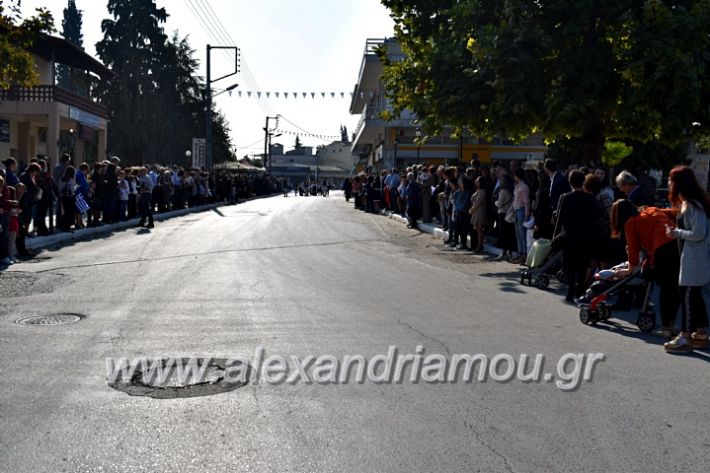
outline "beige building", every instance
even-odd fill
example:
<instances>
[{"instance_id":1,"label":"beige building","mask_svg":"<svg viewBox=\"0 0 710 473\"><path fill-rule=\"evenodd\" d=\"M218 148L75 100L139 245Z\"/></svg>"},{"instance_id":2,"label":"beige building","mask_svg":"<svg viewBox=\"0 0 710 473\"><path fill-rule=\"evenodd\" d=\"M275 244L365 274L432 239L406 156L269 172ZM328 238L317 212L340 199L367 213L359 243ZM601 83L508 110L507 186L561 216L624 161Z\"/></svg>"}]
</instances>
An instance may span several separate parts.
<instances>
[{"instance_id":1,"label":"beige building","mask_svg":"<svg viewBox=\"0 0 710 473\"><path fill-rule=\"evenodd\" d=\"M417 145L417 135L422 132L418 129L416 114L407 110L391 120L383 120L383 115L391 114L393 109L387 98L387 92L382 82L383 64L378 52L383 51L391 62L401 60L405 55L395 38L367 39L350 107L350 114L361 115L352 140L351 152L358 157L358 165L362 168L378 169L395 167L399 168L418 163L441 164L462 161L467 162L475 158L484 163L506 160L541 160L547 150L541 135L530 136L522 143L514 143L510 140L498 138L490 142L475 136L465 136L458 139L449 138L453 129L438 136L429 136L425 144Z\"/></svg>"},{"instance_id":2,"label":"beige building","mask_svg":"<svg viewBox=\"0 0 710 473\"><path fill-rule=\"evenodd\" d=\"M39 77L39 85L30 88L13 87L8 90L0 90L0 158L5 159L11 156L20 161L25 162L39 154L49 157L54 165L62 153L70 153L74 158L75 164L83 161L92 162L106 158L107 109L97 101L58 86L56 79L56 65L63 64L72 68L74 77L83 77L86 91L90 89L89 85L100 80L109 80L115 75L101 63L65 39L51 36L44 36L36 41L30 50L34 58Z\"/></svg>"}]
</instances>

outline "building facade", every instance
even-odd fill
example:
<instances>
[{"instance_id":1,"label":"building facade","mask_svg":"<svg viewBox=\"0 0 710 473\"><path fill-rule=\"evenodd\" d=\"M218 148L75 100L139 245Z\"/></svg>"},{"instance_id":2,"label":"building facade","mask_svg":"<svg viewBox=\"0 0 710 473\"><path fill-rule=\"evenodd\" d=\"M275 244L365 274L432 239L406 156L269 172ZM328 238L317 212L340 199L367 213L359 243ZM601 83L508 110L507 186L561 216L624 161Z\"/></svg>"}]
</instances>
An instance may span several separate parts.
<instances>
[{"instance_id":1,"label":"building facade","mask_svg":"<svg viewBox=\"0 0 710 473\"><path fill-rule=\"evenodd\" d=\"M516 144L504 138L497 138L491 142L472 136L465 136L458 139L449 138L453 130L444 130L441 136L429 137L425 144L417 145L416 140L419 131L416 123L417 117L413 112L405 111L397 118L387 121L382 118L383 112L392 112L392 108L386 97L386 91L382 82L383 64L377 51L384 49L389 59L395 61L404 57L399 43L394 39L367 39L362 62L350 107L350 114L361 115L354 133L351 148L352 153L357 156L359 165L370 169L399 168L418 163L440 164L477 159L484 163L503 160L541 160L546 152L542 135L529 136L523 143Z\"/></svg>"},{"instance_id":2,"label":"building facade","mask_svg":"<svg viewBox=\"0 0 710 473\"><path fill-rule=\"evenodd\" d=\"M107 108L90 97L90 84L95 84L100 80L110 80L114 74L98 61L65 39L51 36L43 36L36 41L30 50L35 60L35 66L39 74L39 84L34 87L13 87L8 90L0 90L0 156L4 159L11 156L24 163L38 155L46 156L52 163L56 163L60 154L67 153L73 156L75 163L83 161L92 162L106 158ZM58 86L56 79L56 64L63 64L72 68L75 76L85 77L86 96Z\"/></svg>"}]
</instances>

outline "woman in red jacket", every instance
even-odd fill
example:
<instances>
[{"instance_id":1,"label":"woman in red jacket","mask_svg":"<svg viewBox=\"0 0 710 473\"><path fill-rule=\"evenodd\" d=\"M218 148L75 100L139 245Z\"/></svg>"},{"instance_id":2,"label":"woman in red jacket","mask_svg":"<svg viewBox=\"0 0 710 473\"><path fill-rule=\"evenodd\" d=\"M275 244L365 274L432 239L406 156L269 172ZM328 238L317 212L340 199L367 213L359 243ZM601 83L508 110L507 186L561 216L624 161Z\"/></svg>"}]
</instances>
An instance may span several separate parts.
<instances>
[{"instance_id":1,"label":"woman in red jacket","mask_svg":"<svg viewBox=\"0 0 710 473\"><path fill-rule=\"evenodd\" d=\"M667 338L672 338L676 316L680 305L678 279L680 268L680 258L676 240L666 234L666 225L675 226L676 209L663 209L648 207L639 209L630 200L619 200L613 204L611 214L612 237L625 239L626 242L630 272L640 266L640 252L645 250L653 265L655 279L660 289L659 297L662 326L652 333Z\"/></svg>"}]
</instances>

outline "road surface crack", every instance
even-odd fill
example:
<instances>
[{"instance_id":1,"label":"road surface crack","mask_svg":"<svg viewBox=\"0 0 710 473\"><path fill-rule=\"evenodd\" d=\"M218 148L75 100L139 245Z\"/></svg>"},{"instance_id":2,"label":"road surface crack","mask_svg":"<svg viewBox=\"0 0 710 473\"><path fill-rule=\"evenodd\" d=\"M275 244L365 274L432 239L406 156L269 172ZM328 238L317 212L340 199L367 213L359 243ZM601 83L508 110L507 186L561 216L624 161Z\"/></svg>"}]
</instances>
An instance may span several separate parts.
<instances>
[{"instance_id":1,"label":"road surface crack","mask_svg":"<svg viewBox=\"0 0 710 473\"><path fill-rule=\"evenodd\" d=\"M432 341L442 346L446 352L450 357L453 355L447 345L442 341L438 339L426 334L407 323L402 321L401 319L397 319L397 324L404 326L417 333L423 337Z\"/></svg>"},{"instance_id":2,"label":"road surface crack","mask_svg":"<svg viewBox=\"0 0 710 473\"><path fill-rule=\"evenodd\" d=\"M506 470L511 473L515 473L515 471L510 464L506 456L501 453L483 440L480 433L474 428L472 424L464 421L464 425L474 434L476 441L491 452L496 456L500 458L503 462Z\"/></svg>"}]
</instances>

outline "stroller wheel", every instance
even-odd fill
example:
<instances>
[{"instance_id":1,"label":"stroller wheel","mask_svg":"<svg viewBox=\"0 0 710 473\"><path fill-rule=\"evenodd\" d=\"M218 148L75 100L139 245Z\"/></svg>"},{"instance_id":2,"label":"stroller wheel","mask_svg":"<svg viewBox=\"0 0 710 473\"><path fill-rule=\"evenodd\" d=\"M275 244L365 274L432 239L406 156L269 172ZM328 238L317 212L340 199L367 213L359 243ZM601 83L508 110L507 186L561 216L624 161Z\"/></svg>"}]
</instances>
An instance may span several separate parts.
<instances>
[{"instance_id":1,"label":"stroller wheel","mask_svg":"<svg viewBox=\"0 0 710 473\"><path fill-rule=\"evenodd\" d=\"M652 331L655 325L656 313L652 310L648 310L645 312L641 312L638 316L636 323L639 329L643 332L648 332Z\"/></svg>"},{"instance_id":2,"label":"stroller wheel","mask_svg":"<svg viewBox=\"0 0 710 473\"><path fill-rule=\"evenodd\" d=\"M580 310L579 317L581 322L586 325L594 325L598 322L599 318L597 311L591 310L587 307L582 307Z\"/></svg>"},{"instance_id":3,"label":"stroller wheel","mask_svg":"<svg viewBox=\"0 0 710 473\"><path fill-rule=\"evenodd\" d=\"M550 281L548 277L546 276L540 276L535 279L534 283L537 288L543 290L547 289L549 286Z\"/></svg>"},{"instance_id":4,"label":"stroller wheel","mask_svg":"<svg viewBox=\"0 0 710 473\"><path fill-rule=\"evenodd\" d=\"M567 279L565 274L563 270L559 270L556 274L556 277L558 281L562 284L567 284Z\"/></svg>"},{"instance_id":5,"label":"stroller wheel","mask_svg":"<svg viewBox=\"0 0 710 473\"><path fill-rule=\"evenodd\" d=\"M602 304L599 307L599 320L604 321L608 320L612 315L612 308L606 305Z\"/></svg>"}]
</instances>

